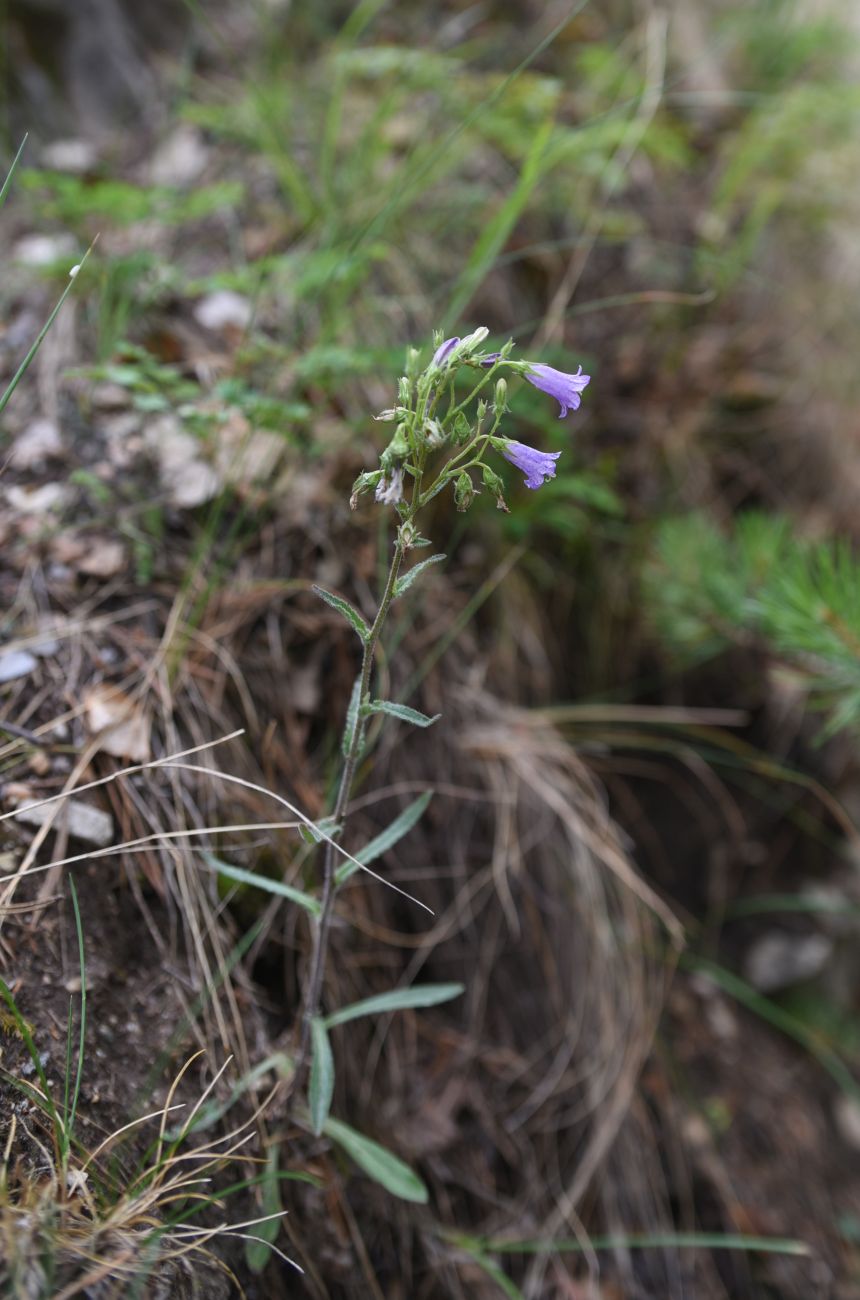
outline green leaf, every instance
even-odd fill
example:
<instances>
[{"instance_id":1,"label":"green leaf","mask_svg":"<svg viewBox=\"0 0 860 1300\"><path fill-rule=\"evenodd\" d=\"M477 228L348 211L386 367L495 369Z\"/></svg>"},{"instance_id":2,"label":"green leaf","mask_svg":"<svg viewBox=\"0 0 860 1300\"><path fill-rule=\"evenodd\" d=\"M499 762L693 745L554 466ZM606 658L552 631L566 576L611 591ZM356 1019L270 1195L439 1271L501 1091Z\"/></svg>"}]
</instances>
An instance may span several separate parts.
<instances>
[{"instance_id":1,"label":"green leaf","mask_svg":"<svg viewBox=\"0 0 860 1300\"><path fill-rule=\"evenodd\" d=\"M407 706L390 701L375 700L365 706L366 713L383 713L419 727L425 728L431 725L443 715L438 714L431 717Z\"/></svg>"},{"instance_id":2,"label":"green leaf","mask_svg":"<svg viewBox=\"0 0 860 1300\"><path fill-rule=\"evenodd\" d=\"M329 1029L366 1015L380 1014L399 1010L433 1006L450 1000L461 995L464 990L464 985L457 983L416 985L411 987L395 990L368 998L340 1009L324 1019L325 1026Z\"/></svg>"},{"instance_id":3,"label":"green leaf","mask_svg":"<svg viewBox=\"0 0 860 1300\"><path fill-rule=\"evenodd\" d=\"M418 1176L402 1161L385 1148L355 1130L341 1121L328 1117L322 1131L341 1147L368 1176L398 1198L415 1203L426 1204L429 1198L427 1188Z\"/></svg>"},{"instance_id":4,"label":"green leaf","mask_svg":"<svg viewBox=\"0 0 860 1300\"><path fill-rule=\"evenodd\" d=\"M321 909L318 900L304 892L279 880L272 879L229 864L207 852L202 855L205 863L219 874L239 883L248 885L286 898L302 907L313 916L319 917Z\"/></svg>"},{"instance_id":5,"label":"green leaf","mask_svg":"<svg viewBox=\"0 0 860 1300\"><path fill-rule=\"evenodd\" d=\"M347 711L347 715L341 744L342 752L345 757L349 754L351 748L356 727L359 723L359 695L361 687L361 679L359 675L355 681Z\"/></svg>"},{"instance_id":6,"label":"green leaf","mask_svg":"<svg viewBox=\"0 0 860 1300\"><path fill-rule=\"evenodd\" d=\"M260 1180L262 1191L261 1206L262 1216L272 1216L254 1224L252 1231L257 1240L245 1240L245 1258L251 1273L258 1274L262 1272L272 1254L270 1247L277 1237L281 1227L282 1208L279 1185L282 1176L278 1173L278 1146L274 1143L269 1150L265 1171Z\"/></svg>"},{"instance_id":7,"label":"green leaf","mask_svg":"<svg viewBox=\"0 0 860 1300\"><path fill-rule=\"evenodd\" d=\"M416 564L397 579L393 593L393 599L397 599L413 584L420 574L431 566L444 561L448 556L440 553Z\"/></svg>"},{"instance_id":8,"label":"green leaf","mask_svg":"<svg viewBox=\"0 0 860 1300\"><path fill-rule=\"evenodd\" d=\"M335 1071L333 1056L328 1036L326 1021L315 1016L311 1021L311 1036L313 1052L309 1086L309 1099L312 1125L315 1136L320 1136L329 1114L334 1089Z\"/></svg>"},{"instance_id":9,"label":"green leaf","mask_svg":"<svg viewBox=\"0 0 860 1300\"><path fill-rule=\"evenodd\" d=\"M433 791L426 791L404 809L392 823L363 847L354 856L361 865L368 865L390 849L413 828L420 819L433 796ZM337 870L336 881L338 886L351 877L359 868L355 862L346 862Z\"/></svg>"},{"instance_id":10,"label":"green leaf","mask_svg":"<svg viewBox=\"0 0 860 1300\"><path fill-rule=\"evenodd\" d=\"M349 602L319 586L315 585L311 588L321 599L344 616L359 636L363 643L367 643L370 635L370 627L359 613Z\"/></svg>"},{"instance_id":11,"label":"green leaf","mask_svg":"<svg viewBox=\"0 0 860 1300\"><path fill-rule=\"evenodd\" d=\"M332 816L327 816L314 823L303 824L299 826L299 833L306 843L310 845L322 842L327 838L333 838L343 828Z\"/></svg>"}]
</instances>

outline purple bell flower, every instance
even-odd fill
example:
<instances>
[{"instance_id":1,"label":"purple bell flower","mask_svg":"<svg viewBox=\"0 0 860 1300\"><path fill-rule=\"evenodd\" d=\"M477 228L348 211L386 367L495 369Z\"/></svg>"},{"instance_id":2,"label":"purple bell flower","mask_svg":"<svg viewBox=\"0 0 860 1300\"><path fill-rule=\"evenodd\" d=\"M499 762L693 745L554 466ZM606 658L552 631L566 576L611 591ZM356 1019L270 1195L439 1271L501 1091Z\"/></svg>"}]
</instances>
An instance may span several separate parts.
<instances>
[{"instance_id":1,"label":"purple bell flower","mask_svg":"<svg viewBox=\"0 0 860 1300\"><path fill-rule=\"evenodd\" d=\"M581 364L576 374L566 373L540 363L531 363L525 374L526 381L555 398L559 403L561 408L559 418L566 416L569 409L576 410L580 406L581 400L580 394L590 381L590 376L582 374Z\"/></svg>"},{"instance_id":2,"label":"purple bell flower","mask_svg":"<svg viewBox=\"0 0 860 1300\"><path fill-rule=\"evenodd\" d=\"M431 366L436 367L442 367L446 361L450 354L460 341L459 336L445 340L437 349L431 361Z\"/></svg>"},{"instance_id":3,"label":"purple bell flower","mask_svg":"<svg viewBox=\"0 0 860 1300\"><path fill-rule=\"evenodd\" d=\"M538 489L548 479L555 477L556 471L556 462L561 453L545 453L521 443L510 440L503 449L503 456L525 474L525 486L530 489Z\"/></svg>"}]
</instances>

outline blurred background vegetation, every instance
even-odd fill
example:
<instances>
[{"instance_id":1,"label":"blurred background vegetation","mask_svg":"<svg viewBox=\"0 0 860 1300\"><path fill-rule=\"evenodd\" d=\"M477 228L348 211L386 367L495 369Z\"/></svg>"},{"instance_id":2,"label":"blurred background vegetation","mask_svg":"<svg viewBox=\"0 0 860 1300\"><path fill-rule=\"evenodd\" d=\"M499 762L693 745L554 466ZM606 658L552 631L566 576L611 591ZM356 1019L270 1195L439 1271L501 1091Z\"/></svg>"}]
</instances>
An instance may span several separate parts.
<instances>
[{"instance_id":1,"label":"blurred background vegetation","mask_svg":"<svg viewBox=\"0 0 860 1300\"><path fill-rule=\"evenodd\" d=\"M382 745L362 786L434 785L449 804L392 872L431 863L438 913L460 916L427 940L392 899L360 896L361 940L339 933L335 991L363 997L422 967L467 984L466 1010L436 1009L433 1044L401 1031L351 1042L339 1111L420 1164L433 1196L430 1218L364 1192L326 1151L283 1145L282 1163L336 1180L339 1191L290 1193L291 1248L307 1267L310 1296L860 1296L860 1037L858 1033L860 645L857 188L860 32L851 8L805 0L642 0L401 3L6 0L1 6L4 157L30 136L1 220L0 365L8 378L93 238L99 239L38 359L5 411L6 487L1 522L10 638L51 612L123 610L152 597L159 609L97 674L120 681L163 652L171 685L153 712L163 744L246 725L236 765L321 813L356 649L301 596L317 578L368 607L387 538L372 504L349 516L349 484L380 446L372 414L390 405L406 347L484 325L523 356L593 376L581 410L563 422L530 387L513 394L508 436L563 453L557 478L532 495L511 474L508 517L486 493L465 520L440 498L431 527L450 562L399 621L396 689L452 724L421 756ZM303 935L267 913L242 989L257 989L257 1044L275 1042L295 1010ZM196 907L214 909L231 938L259 920L259 905L221 880ZM266 1253L242 1274L250 1295L304 1294ZM266 874L308 870L280 845L237 854ZM199 989L221 960L188 941L187 980ZM145 887L168 911L192 906L149 874ZM478 785L497 810L492 819L456 794ZM14 721L28 697L16 683L3 716ZM740 1238L778 1237L783 1249L751 1250ZM202 810L217 820L224 805L196 790ZM61 484L41 510L31 494Z\"/></svg>"}]
</instances>

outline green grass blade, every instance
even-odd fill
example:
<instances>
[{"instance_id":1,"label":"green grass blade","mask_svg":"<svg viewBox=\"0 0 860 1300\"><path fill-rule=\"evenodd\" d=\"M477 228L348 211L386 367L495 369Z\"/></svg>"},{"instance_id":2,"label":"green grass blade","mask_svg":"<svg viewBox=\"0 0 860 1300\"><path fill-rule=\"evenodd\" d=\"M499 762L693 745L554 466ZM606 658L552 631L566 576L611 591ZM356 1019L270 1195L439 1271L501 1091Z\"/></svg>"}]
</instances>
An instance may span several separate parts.
<instances>
[{"instance_id":1,"label":"green grass blade","mask_svg":"<svg viewBox=\"0 0 860 1300\"><path fill-rule=\"evenodd\" d=\"M536 133L514 189L494 213L482 230L453 291L447 312L441 326L443 333L448 334L454 323L459 319L501 252L515 225L530 199L543 174L543 160L554 126L553 119L547 119Z\"/></svg>"},{"instance_id":2,"label":"green grass blade","mask_svg":"<svg viewBox=\"0 0 860 1300\"><path fill-rule=\"evenodd\" d=\"M80 1023L76 1074L70 1112L67 1111L66 1133L67 1141L71 1141L80 1094L84 1056L86 1024L86 1002L87 996L85 954L82 921L77 893L72 874L68 876L73 906L78 947L81 987Z\"/></svg>"},{"instance_id":3,"label":"green grass blade","mask_svg":"<svg viewBox=\"0 0 860 1300\"><path fill-rule=\"evenodd\" d=\"M777 1254L801 1257L811 1255L811 1247L803 1241L789 1238L750 1236L736 1233L692 1232L667 1232L653 1234L621 1233L591 1237L584 1241L576 1238L552 1240L543 1239L499 1240L465 1237L452 1233L443 1236L470 1253L517 1254L521 1255L542 1254L581 1253L587 1248L595 1251L626 1250L675 1249L727 1250Z\"/></svg>"},{"instance_id":4,"label":"green grass blade","mask_svg":"<svg viewBox=\"0 0 860 1300\"><path fill-rule=\"evenodd\" d=\"M4 410L14 391L42 344L59 312L75 285L75 278L71 278L39 334L0 399L0 414ZM90 245L79 264L79 269L82 269L94 246Z\"/></svg>"},{"instance_id":5,"label":"green grass blade","mask_svg":"<svg viewBox=\"0 0 860 1300\"><path fill-rule=\"evenodd\" d=\"M28 1024L21 1015L10 989L0 976L0 995L6 1003L15 1022L16 1028L25 1045L39 1080L44 1096L43 1103L53 1123L57 1145L62 1151L64 1140L64 1128L50 1092L46 1075Z\"/></svg>"},{"instance_id":6,"label":"green grass blade","mask_svg":"<svg viewBox=\"0 0 860 1300\"><path fill-rule=\"evenodd\" d=\"M814 1033L808 1026L774 1002L762 995L744 980L717 964L700 957L685 954L680 957L681 966L705 974L721 989L762 1019L796 1042L818 1061L845 1093L860 1102L860 1086L843 1060Z\"/></svg>"},{"instance_id":7,"label":"green grass blade","mask_svg":"<svg viewBox=\"0 0 860 1300\"><path fill-rule=\"evenodd\" d=\"M417 985L408 988L395 990L368 998L340 1009L325 1018L325 1026L330 1029L363 1016L386 1013L401 1010L428 1007L448 1001L462 994L465 986L458 983Z\"/></svg>"},{"instance_id":8,"label":"green grass blade","mask_svg":"<svg viewBox=\"0 0 860 1300\"><path fill-rule=\"evenodd\" d=\"M7 196L15 170L22 155L29 136L25 134L17 153L10 167L4 182L0 191L0 207L2 207Z\"/></svg>"}]
</instances>

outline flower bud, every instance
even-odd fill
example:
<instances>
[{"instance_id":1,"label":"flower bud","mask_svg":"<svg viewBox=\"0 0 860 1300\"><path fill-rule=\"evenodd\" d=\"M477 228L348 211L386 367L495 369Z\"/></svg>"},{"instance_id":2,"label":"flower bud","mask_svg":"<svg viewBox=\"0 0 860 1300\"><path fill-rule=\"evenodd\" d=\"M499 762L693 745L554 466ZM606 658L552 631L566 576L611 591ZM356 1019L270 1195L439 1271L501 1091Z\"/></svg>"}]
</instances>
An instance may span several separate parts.
<instances>
[{"instance_id":1,"label":"flower bud","mask_svg":"<svg viewBox=\"0 0 860 1300\"><path fill-rule=\"evenodd\" d=\"M495 411L500 414L504 412L507 408L506 404L507 386L506 380L502 377L497 382L495 387L494 404Z\"/></svg>"},{"instance_id":2,"label":"flower bud","mask_svg":"<svg viewBox=\"0 0 860 1300\"><path fill-rule=\"evenodd\" d=\"M464 512L470 507L475 495L475 489L469 474L465 471L461 471L455 483L454 493L456 509L460 512Z\"/></svg>"},{"instance_id":3,"label":"flower bud","mask_svg":"<svg viewBox=\"0 0 860 1300\"><path fill-rule=\"evenodd\" d=\"M361 473L353 484L352 491L350 498L350 508L354 510L357 508L358 500L359 496L364 492L376 487L382 477L382 470Z\"/></svg>"},{"instance_id":4,"label":"flower bud","mask_svg":"<svg viewBox=\"0 0 860 1300\"><path fill-rule=\"evenodd\" d=\"M398 400L400 404L408 408L410 404L411 385L410 380L407 376L402 376L399 381L398 386Z\"/></svg>"}]
</instances>

